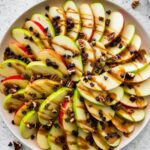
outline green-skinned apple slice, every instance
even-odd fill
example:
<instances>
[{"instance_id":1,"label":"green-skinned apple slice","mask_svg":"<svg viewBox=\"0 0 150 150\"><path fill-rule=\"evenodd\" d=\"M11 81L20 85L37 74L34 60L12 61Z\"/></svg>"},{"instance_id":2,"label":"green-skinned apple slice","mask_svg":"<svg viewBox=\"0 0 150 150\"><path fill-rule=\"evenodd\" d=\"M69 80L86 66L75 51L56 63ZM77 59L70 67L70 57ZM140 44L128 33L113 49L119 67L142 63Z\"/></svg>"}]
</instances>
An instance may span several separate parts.
<instances>
[{"instance_id":1,"label":"green-skinned apple slice","mask_svg":"<svg viewBox=\"0 0 150 150\"><path fill-rule=\"evenodd\" d=\"M55 51L62 56L74 56L76 54L80 54L80 52L75 42L76 41L74 41L70 38L66 36L60 35L58 37L57 35L54 39L53 37L52 44L52 45Z\"/></svg>"},{"instance_id":2,"label":"green-skinned apple slice","mask_svg":"<svg viewBox=\"0 0 150 150\"><path fill-rule=\"evenodd\" d=\"M45 98L50 95L50 94L54 92L56 86L60 87L59 86L59 83L55 81L47 79L38 79L40 80L36 80L28 85L25 89L25 97L28 99L39 99L44 97Z\"/></svg>"},{"instance_id":3,"label":"green-skinned apple slice","mask_svg":"<svg viewBox=\"0 0 150 150\"><path fill-rule=\"evenodd\" d=\"M23 118L21 121L20 125L19 129L20 127L20 132L22 137L26 139L32 138L31 137L31 136L36 134L37 131L36 126L37 122L38 124L38 117L37 112L33 110L33 111L28 112Z\"/></svg>"},{"instance_id":4,"label":"green-skinned apple slice","mask_svg":"<svg viewBox=\"0 0 150 150\"><path fill-rule=\"evenodd\" d=\"M21 56L28 59L30 61L32 61L32 55L29 54L26 47L24 47L26 46L16 41L11 41L9 44L10 51L14 53L15 55L20 56Z\"/></svg>"},{"instance_id":5,"label":"green-skinned apple slice","mask_svg":"<svg viewBox=\"0 0 150 150\"><path fill-rule=\"evenodd\" d=\"M40 148L45 150L49 149L48 138L48 131L44 128L40 127L37 133L37 143Z\"/></svg>"},{"instance_id":6,"label":"green-skinned apple slice","mask_svg":"<svg viewBox=\"0 0 150 150\"><path fill-rule=\"evenodd\" d=\"M150 95L150 89L149 91L150 87L150 78L141 83L135 84L137 85L128 86L124 86L124 88L125 92L132 95L141 96L146 96Z\"/></svg>"},{"instance_id":7,"label":"green-skinned apple slice","mask_svg":"<svg viewBox=\"0 0 150 150\"><path fill-rule=\"evenodd\" d=\"M80 81L77 85L77 88L81 96L83 97L90 102L97 105L105 105L103 104L110 105L114 105L122 99L124 92L123 88L122 87L118 87L109 91L110 92L102 92L91 90L83 85ZM101 98L104 100L100 101L100 99ZM99 98L98 100L96 99Z\"/></svg>"},{"instance_id":8,"label":"green-skinned apple slice","mask_svg":"<svg viewBox=\"0 0 150 150\"><path fill-rule=\"evenodd\" d=\"M110 148L110 147L104 140L101 136L102 135L100 135L96 133L92 133L92 135L93 139L98 147L103 150L109 150Z\"/></svg>"},{"instance_id":9,"label":"green-skinned apple slice","mask_svg":"<svg viewBox=\"0 0 150 150\"><path fill-rule=\"evenodd\" d=\"M49 33L52 38L55 36L55 31L51 22L47 17L41 14L34 14L31 19L31 20L39 23L44 29L47 33L48 35Z\"/></svg>"},{"instance_id":10,"label":"green-skinned apple slice","mask_svg":"<svg viewBox=\"0 0 150 150\"><path fill-rule=\"evenodd\" d=\"M65 2L64 7L65 12L67 21L67 34L71 39L76 40L78 37L79 33L81 29L81 21L79 11L76 5L73 1L69 0Z\"/></svg>"},{"instance_id":11,"label":"green-skinned apple slice","mask_svg":"<svg viewBox=\"0 0 150 150\"><path fill-rule=\"evenodd\" d=\"M122 31L124 24L124 20L123 15L119 12L112 12L108 17L106 20L107 23L107 21L109 22L110 20L110 24L106 26L104 33L102 37L101 42L105 45L107 45L111 42L117 37L119 36L119 35Z\"/></svg>"},{"instance_id":12,"label":"green-skinned apple slice","mask_svg":"<svg viewBox=\"0 0 150 150\"><path fill-rule=\"evenodd\" d=\"M70 100L66 100L62 103L59 113L58 120L60 125L63 129L66 136L66 142L68 146L69 149L72 150L77 150L79 149L77 143L77 139L78 131L77 126L75 122L73 109L72 106L73 108L72 103L73 105L71 98Z\"/></svg>"},{"instance_id":13,"label":"green-skinned apple slice","mask_svg":"<svg viewBox=\"0 0 150 150\"><path fill-rule=\"evenodd\" d=\"M109 47L108 50L114 55L116 55L120 53L125 50L125 48L129 46L133 39L135 34L135 26L134 25L130 25L130 24L126 26L125 27L122 32L120 36L121 40L117 45L113 47Z\"/></svg>"},{"instance_id":14,"label":"green-skinned apple slice","mask_svg":"<svg viewBox=\"0 0 150 150\"><path fill-rule=\"evenodd\" d=\"M121 51L120 56L118 60L116 61L122 63L130 61L135 55L136 54L131 52L133 51L137 51L138 52L141 46L142 41L141 43L141 37L138 35L136 33L131 43L128 48L126 48L122 53Z\"/></svg>"},{"instance_id":15,"label":"green-skinned apple slice","mask_svg":"<svg viewBox=\"0 0 150 150\"><path fill-rule=\"evenodd\" d=\"M146 54L147 55L142 56L142 58L129 62L122 65L124 68L126 72L135 72L139 70L141 70L147 66L148 64L149 66L150 60L150 55Z\"/></svg>"},{"instance_id":16,"label":"green-skinned apple slice","mask_svg":"<svg viewBox=\"0 0 150 150\"><path fill-rule=\"evenodd\" d=\"M51 7L49 11L49 17L55 29L56 36L57 35L65 35L66 33L66 18L64 10L60 7ZM59 32L56 30L61 30ZM57 21L57 25L56 23Z\"/></svg>"},{"instance_id":17,"label":"green-skinned apple slice","mask_svg":"<svg viewBox=\"0 0 150 150\"><path fill-rule=\"evenodd\" d=\"M83 54L83 55L87 55L87 59L86 57L85 62L83 60L84 65L83 66L84 73L87 74L87 72L90 73L92 73L94 66L94 62L96 61L95 54L93 49L87 41L82 39L78 39L80 40L77 40L77 44L80 50L80 52L81 50ZM84 46L84 51L83 53L82 49ZM82 56L83 58L84 60L84 56Z\"/></svg>"},{"instance_id":18,"label":"green-skinned apple slice","mask_svg":"<svg viewBox=\"0 0 150 150\"><path fill-rule=\"evenodd\" d=\"M89 150L97 150L98 148L94 142L92 136L92 134L90 133L85 132L81 129L79 129L78 132L78 136L77 140L78 144L80 150L86 150L84 149ZM85 140L88 139L90 140Z\"/></svg>"},{"instance_id":19,"label":"green-skinned apple slice","mask_svg":"<svg viewBox=\"0 0 150 150\"><path fill-rule=\"evenodd\" d=\"M13 94L10 94L6 96L3 102L3 105L4 109L12 111L10 110L17 110L28 100L24 98L24 91L25 93L24 89L22 89L17 92Z\"/></svg>"},{"instance_id":20,"label":"green-skinned apple slice","mask_svg":"<svg viewBox=\"0 0 150 150\"><path fill-rule=\"evenodd\" d=\"M88 121L89 117L87 111L86 113L86 108L84 104L84 101L82 101L78 91L77 92L77 88L74 92L73 101L73 108L75 116L76 121L78 126L79 127L85 131L88 132L93 132L94 130L91 126L89 122Z\"/></svg>"},{"instance_id":21,"label":"green-skinned apple slice","mask_svg":"<svg viewBox=\"0 0 150 150\"><path fill-rule=\"evenodd\" d=\"M109 90L110 90L119 86L124 80L125 72L124 68L120 65L121 66L118 66L114 68L113 68L107 72L105 72L98 76L99 75L93 75L91 80L86 80L85 78L89 77L88 76L86 77L82 77L80 82L82 82L84 86L85 86L90 89L98 91Z\"/></svg>"},{"instance_id":22,"label":"green-skinned apple slice","mask_svg":"<svg viewBox=\"0 0 150 150\"><path fill-rule=\"evenodd\" d=\"M114 116L115 115L115 111L109 106L104 106L96 105L86 100L85 99L85 104L88 111L94 118L100 121L102 121L105 117L106 121L110 121Z\"/></svg>"},{"instance_id":23,"label":"green-skinned apple slice","mask_svg":"<svg viewBox=\"0 0 150 150\"><path fill-rule=\"evenodd\" d=\"M45 100L39 99L38 99L34 101L31 100L24 103L15 113L14 117L14 121L15 125L20 125L20 123L24 116L30 111L36 109L34 108L38 108L38 106Z\"/></svg>"},{"instance_id":24,"label":"green-skinned apple slice","mask_svg":"<svg viewBox=\"0 0 150 150\"><path fill-rule=\"evenodd\" d=\"M59 70L52 68L54 67L48 66L43 62L41 61L35 61L33 62L32 62L27 65L27 72L31 75L37 74L45 76L49 75L53 77L51 78L56 77L54 78L59 80L63 78L63 76L62 72L59 71Z\"/></svg>"},{"instance_id":25,"label":"green-skinned apple slice","mask_svg":"<svg viewBox=\"0 0 150 150\"><path fill-rule=\"evenodd\" d=\"M63 128L62 130L58 122L59 121L55 121L55 122L52 127L48 134L48 143L50 147L50 149L55 150L63 150L63 148L65 145L65 140L66 142L64 133Z\"/></svg>"},{"instance_id":26,"label":"green-skinned apple slice","mask_svg":"<svg viewBox=\"0 0 150 150\"><path fill-rule=\"evenodd\" d=\"M134 124L130 122L126 121L123 119L117 116L115 116L112 120L112 124L120 131L127 134L133 132L133 131L135 128L135 124Z\"/></svg>"},{"instance_id":27,"label":"green-skinned apple slice","mask_svg":"<svg viewBox=\"0 0 150 150\"><path fill-rule=\"evenodd\" d=\"M46 50L45 50L39 53L38 59L43 61L47 63L47 66L48 64L50 67L50 64L53 68L53 64L52 66L51 64L54 63L56 64L56 68L54 65L54 68L55 68L61 71L62 73L67 75L68 73L67 68L64 62L63 61L62 57L60 57L62 56L58 54L54 51L50 49ZM49 64L49 63L46 62L48 61L53 63Z\"/></svg>"},{"instance_id":28,"label":"green-skinned apple slice","mask_svg":"<svg viewBox=\"0 0 150 150\"><path fill-rule=\"evenodd\" d=\"M108 122L102 122L98 123L97 129L98 127L98 132L103 138L108 145L112 147L116 147L120 144L121 140L121 137L119 133L114 127L113 125L109 125Z\"/></svg>"},{"instance_id":29,"label":"green-skinned apple slice","mask_svg":"<svg viewBox=\"0 0 150 150\"><path fill-rule=\"evenodd\" d=\"M30 51L36 58L38 54L42 49L43 51L44 46L41 42L40 39L32 35L28 30L20 28L14 28L12 31L12 35L14 39L22 44L24 44L29 50L27 51Z\"/></svg>"},{"instance_id":30,"label":"green-skinned apple slice","mask_svg":"<svg viewBox=\"0 0 150 150\"><path fill-rule=\"evenodd\" d=\"M120 105L116 107L118 108L114 110L116 110L116 114L120 116L122 118L131 122L138 122L142 121L145 117L145 110L143 109L130 108L125 106L126 105L118 104Z\"/></svg>"},{"instance_id":31,"label":"green-skinned apple slice","mask_svg":"<svg viewBox=\"0 0 150 150\"><path fill-rule=\"evenodd\" d=\"M88 41L90 41L92 37L94 30L94 18L92 10L88 4L84 3L85 4L81 4L79 10L80 8L80 13L82 24L81 30L80 33L83 34L84 38ZM82 38L82 36L80 37L79 35L79 38Z\"/></svg>"},{"instance_id":32,"label":"green-skinned apple slice","mask_svg":"<svg viewBox=\"0 0 150 150\"><path fill-rule=\"evenodd\" d=\"M93 40L100 41L100 38L101 40L103 34L105 30L105 18L106 18L105 14L105 10L102 4L100 3L95 3L91 4L91 7L93 12L95 23L95 27L94 32L92 38Z\"/></svg>"},{"instance_id":33,"label":"green-skinned apple slice","mask_svg":"<svg viewBox=\"0 0 150 150\"><path fill-rule=\"evenodd\" d=\"M8 94L12 92L13 93L17 92L19 90L17 89L22 89L24 88L28 85L29 81L24 79L24 78L19 75L15 75L17 76L11 76L6 78L1 81L0 87L0 91L5 94L7 95Z\"/></svg>"},{"instance_id":34,"label":"green-skinned apple slice","mask_svg":"<svg viewBox=\"0 0 150 150\"><path fill-rule=\"evenodd\" d=\"M40 38L43 44L46 48L50 48L50 39L49 39L51 36L50 34L50 37L48 36L49 34L47 34L47 32L44 28L39 22L30 20L26 22L25 23L24 27L28 30L29 30L31 34L36 36Z\"/></svg>"},{"instance_id":35,"label":"green-skinned apple slice","mask_svg":"<svg viewBox=\"0 0 150 150\"><path fill-rule=\"evenodd\" d=\"M150 77L150 70L149 72L150 68L150 64L144 68L133 73L135 76L134 77L130 79L130 78L125 79L125 82L128 83L138 83L142 82L146 80Z\"/></svg>"},{"instance_id":36,"label":"green-skinned apple slice","mask_svg":"<svg viewBox=\"0 0 150 150\"><path fill-rule=\"evenodd\" d=\"M9 77L11 74L11 76L18 75L24 75L26 72L26 67L27 65L22 61L15 59L10 59L3 61L0 65L0 75L4 77Z\"/></svg>"},{"instance_id":37,"label":"green-skinned apple slice","mask_svg":"<svg viewBox=\"0 0 150 150\"><path fill-rule=\"evenodd\" d=\"M147 102L146 98L142 97L138 97L134 96L130 95L132 96L126 94L125 93L123 97L120 101L120 103L121 103L126 106L134 108L145 108L148 104L148 100Z\"/></svg>"},{"instance_id":38,"label":"green-skinned apple slice","mask_svg":"<svg viewBox=\"0 0 150 150\"><path fill-rule=\"evenodd\" d=\"M65 97L69 94L69 92L73 91L70 89L65 87L63 88L62 88L51 94L42 104L39 109L38 115L40 123L44 125L50 123L51 120L56 119L57 115L58 117L58 113L60 106L60 104L64 101Z\"/></svg>"}]
</instances>

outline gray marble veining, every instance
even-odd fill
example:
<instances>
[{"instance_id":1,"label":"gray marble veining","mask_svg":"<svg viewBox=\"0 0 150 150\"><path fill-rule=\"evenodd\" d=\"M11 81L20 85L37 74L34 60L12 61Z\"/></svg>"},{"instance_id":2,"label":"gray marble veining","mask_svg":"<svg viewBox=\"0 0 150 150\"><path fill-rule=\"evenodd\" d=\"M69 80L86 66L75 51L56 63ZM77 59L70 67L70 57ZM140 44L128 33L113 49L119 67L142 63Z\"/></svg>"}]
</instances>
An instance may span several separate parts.
<instances>
[{"instance_id":1,"label":"gray marble veining","mask_svg":"<svg viewBox=\"0 0 150 150\"><path fill-rule=\"evenodd\" d=\"M43 0L0 0L0 41L9 27L18 16L23 12L37 3L41 2ZM140 5L137 9L133 10L131 7L130 2L131 4L131 0L110 0L119 5L124 7L124 8L135 16L142 24L146 31L148 31L150 37L150 3L147 1L149 0L140 0L141 4ZM148 123L148 125L146 127L138 137L126 147L122 150L149 150L150 148L150 123ZM0 117L0 150L11 150L12 148L7 146L9 142L14 140L15 138L13 135L6 126L5 124ZM23 150L30 150L24 146Z\"/></svg>"}]
</instances>

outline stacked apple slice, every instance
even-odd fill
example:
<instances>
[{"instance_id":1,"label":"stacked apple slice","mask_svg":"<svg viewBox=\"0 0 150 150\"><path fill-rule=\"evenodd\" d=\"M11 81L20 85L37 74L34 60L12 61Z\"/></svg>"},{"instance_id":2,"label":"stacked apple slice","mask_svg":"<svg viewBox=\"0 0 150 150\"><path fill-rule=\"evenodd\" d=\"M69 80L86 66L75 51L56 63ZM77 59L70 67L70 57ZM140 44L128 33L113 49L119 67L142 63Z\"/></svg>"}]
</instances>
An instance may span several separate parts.
<instances>
[{"instance_id":1,"label":"stacked apple slice","mask_svg":"<svg viewBox=\"0 0 150 150\"><path fill-rule=\"evenodd\" d=\"M111 12L110 10L106 12L102 3L97 2L90 4L84 3L78 8L74 1L68 0L62 7L46 7L46 16L37 13L27 20L22 27L12 29L12 35L13 39L9 44L4 53L4 60L0 65L0 75L4 78L1 82L0 87L0 91L6 96L3 102L3 107L11 113L15 112L12 123L19 126L22 137L26 139L32 139L36 138L38 144L41 149L64 150L96 150L100 149L107 150L115 148L120 144L122 136L132 133L136 125L145 118L145 109L148 104L147 98L150 94L150 56L145 50L141 49L142 42L140 36L136 34L135 26L131 24L126 24L123 15L119 12Z\"/></svg>"}]
</instances>

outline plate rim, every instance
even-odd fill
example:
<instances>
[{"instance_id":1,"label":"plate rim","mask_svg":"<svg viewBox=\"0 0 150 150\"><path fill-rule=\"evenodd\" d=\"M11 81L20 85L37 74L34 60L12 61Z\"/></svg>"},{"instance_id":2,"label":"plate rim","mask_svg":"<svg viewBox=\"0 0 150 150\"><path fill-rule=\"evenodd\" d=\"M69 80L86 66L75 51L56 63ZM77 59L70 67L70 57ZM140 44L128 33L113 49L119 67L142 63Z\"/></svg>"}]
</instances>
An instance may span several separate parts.
<instances>
[{"instance_id":1,"label":"plate rim","mask_svg":"<svg viewBox=\"0 0 150 150\"><path fill-rule=\"evenodd\" d=\"M38 2L28 8L18 15L19 16L15 19L14 20L7 29L4 33L0 41L0 48L2 47L2 43L5 41L6 37L11 29L12 29L13 25L28 12L30 12L32 9L37 7L45 3L49 3L47 2L52 0L43 0L45 1ZM124 6L121 6L116 3L109 0L105 0L106 3L111 3L109 4L117 6L120 10L126 11L124 12L128 13L126 14L135 20L138 25L139 26L140 26L141 31L144 32L144 33L149 40L150 40L150 35L146 32L144 27L142 23L140 23L138 19L132 15L133 14L125 10L126 9L122 7ZM131 136L129 141L130 142L128 142L119 149L116 149L117 147L114 149L116 150L120 150L124 148L136 139L139 135L144 129L147 125L150 120L150 114L147 118L147 120L142 123L139 128L136 132L132 138ZM13 135L14 136L24 145L30 149L32 148L26 143L26 141L24 139L19 137L15 132L15 130L11 129L10 125L9 125L10 123L8 122L3 114L3 111L0 111L0 115L2 119L2 120L6 125L9 130ZM98 1L102 3L104 2L102 1Z\"/></svg>"}]
</instances>

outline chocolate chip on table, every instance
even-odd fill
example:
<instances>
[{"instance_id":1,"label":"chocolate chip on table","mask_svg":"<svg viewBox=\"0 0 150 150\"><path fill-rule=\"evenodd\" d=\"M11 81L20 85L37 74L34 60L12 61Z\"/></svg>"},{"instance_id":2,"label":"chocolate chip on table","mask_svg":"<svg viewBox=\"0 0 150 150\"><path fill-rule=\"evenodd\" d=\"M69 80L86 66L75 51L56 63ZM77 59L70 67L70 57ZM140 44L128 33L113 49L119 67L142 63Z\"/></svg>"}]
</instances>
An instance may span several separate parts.
<instances>
[{"instance_id":1,"label":"chocolate chip on table","mask_svg":"<svg viewBox=\"0 0 150 150\"><path fill-rule=\"evenodd\" d=\"M132 1L131 5L134 10L137 6L139 6L140 3L139 0L132 0Z\"/></svg>"},{"instance_id":2,"label":"chocolate chip on table","mask_svg":"<svg viewBox=\"0 0 150 150\"><path fill-rule=\"evenodd\" d=\"M106 12L109 16L111 14L111 10L107 10Z\"/></svg>"},{"instance_id":3,"label":"chocolate chip on table","mask_svg":"<svg viewBox=\"0 0 150 150\"><path fill-rule=\"evenodd\" d=\"M11 147L12 146L12 142L8 142L10 143L7 145Z\"/></svg>"},{"instance_id":4,"label":"chocolate chip on table","mask_svg":"<svg viewBox=\"0 0 150 150\"><path fill-rule=\"evenodd\" d=\"M35 136L33 135L31 135L31 140L35 139Z\"/></svg>"},{"instance_id":5,"label":"chocolate chip on table","mask_svg":"<svg viewBox=\"0 0 150 150\"><path fill-rule=\"evenodd\" d=\"M13 141L14 149L17 150L21 150L22 148L22 144L21 143L17 141Z\"/></svg>"},{"instance_id":6,"label":"chocolate chip on table","mask_svg":"<svg viewBox=\"0 0 150 150\"><path fill-rule=\"evenodd\" d=\"M14 120L13 119L11 122L14 126L15 124Z\"/></svg>"}]
</instances>

